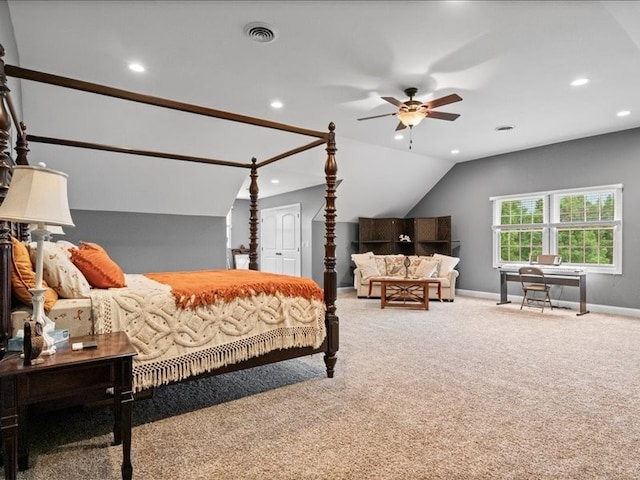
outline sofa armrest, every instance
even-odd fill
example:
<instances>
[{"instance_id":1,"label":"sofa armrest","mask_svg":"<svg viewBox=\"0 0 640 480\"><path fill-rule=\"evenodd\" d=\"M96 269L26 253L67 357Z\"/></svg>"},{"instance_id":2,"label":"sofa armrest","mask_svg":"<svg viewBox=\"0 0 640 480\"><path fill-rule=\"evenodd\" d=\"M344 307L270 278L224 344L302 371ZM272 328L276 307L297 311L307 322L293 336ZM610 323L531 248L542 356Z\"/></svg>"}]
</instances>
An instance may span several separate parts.
<instances>
[{"instance_id":1,"label":"sofa armrest","mask_svg":"<svg viewBox=\"0 0 640 480\"><path fill-rule=\"evenodd\" d=\"M451 270L447 275L449 282L451 294L451 298L454 298L455 294L455 292L456 280L460 273L456 270Z\"/></svg>"},{"instance_id":2,"label":"sofa armrest","mask_svg":"<svg viewBox=\"0 0 640 480\"><path fill-rule=\"evenodd\" d=\"M354 287L357 291L360 287L362 281L362 277L360 269L356 267L353 272L354 286Z\"/></svg>"}]
</instances>

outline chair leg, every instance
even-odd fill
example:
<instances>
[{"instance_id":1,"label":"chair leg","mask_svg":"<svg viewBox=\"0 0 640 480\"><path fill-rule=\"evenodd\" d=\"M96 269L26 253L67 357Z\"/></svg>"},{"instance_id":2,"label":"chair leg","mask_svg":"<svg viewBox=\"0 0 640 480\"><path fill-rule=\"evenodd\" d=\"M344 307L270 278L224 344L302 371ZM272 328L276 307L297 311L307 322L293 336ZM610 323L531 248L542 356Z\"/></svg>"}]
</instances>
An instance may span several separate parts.
<instances>
[{"instance_id":1,"label":"chair leg","mask_svg":"<svg viewBox=\"0 0 640 480\"><path fill-rule=\"evenodd\" d=\"M521 304L520 310L522 310L523 309L524 303L527 297L527 294L526 289L523 293L523 298Z\"/></svg>"}]
</instances>

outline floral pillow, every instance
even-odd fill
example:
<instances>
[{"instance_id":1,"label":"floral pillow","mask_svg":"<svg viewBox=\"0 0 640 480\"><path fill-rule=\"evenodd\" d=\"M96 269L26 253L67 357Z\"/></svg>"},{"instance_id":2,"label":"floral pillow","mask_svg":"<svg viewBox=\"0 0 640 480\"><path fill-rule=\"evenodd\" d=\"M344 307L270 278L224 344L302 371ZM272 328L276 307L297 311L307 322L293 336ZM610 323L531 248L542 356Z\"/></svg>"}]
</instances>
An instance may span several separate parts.
<instances>
[{"instance_id":1,"label":"floral pillow","mask_svg":"<svg viewBox=\"0 0 640 480\"><path fill-rule=\"evenodd\" d=\"M408 274L411 278L412 277L416 276L416 271L418 267L421 263L424 257L414 255L410 255L412 256L409 256L410 263L408 269Z\"/></svg>"},{"instance_id":2,"label":"floral pillow","mask_svg":"<svg viewBox=\"0 0 640 480\"><path fill-rule=\"evenodd\" d=\"M49 286L55 290L60 298L74 299L77 298L88 298L90 295L90 284L80 270L71 261L71 255L68 250L69 246L76 247L68 242L53 242L45 241L43 244L43 277ZM30 251L31 261L35 264L37 252L36 243L30 244Z\"/></svg>"},{"instance_id":3,"label":"floral pillow","mask_svg":"<svg viewBox=\"0 0 640 480\"><path fill-rule=\"evenodd\" d=\"M405 256L403 255L385 255L386 271L387 276L398 276L405 277L405 268L404 264Z\"/></svg>"}]
</instances>

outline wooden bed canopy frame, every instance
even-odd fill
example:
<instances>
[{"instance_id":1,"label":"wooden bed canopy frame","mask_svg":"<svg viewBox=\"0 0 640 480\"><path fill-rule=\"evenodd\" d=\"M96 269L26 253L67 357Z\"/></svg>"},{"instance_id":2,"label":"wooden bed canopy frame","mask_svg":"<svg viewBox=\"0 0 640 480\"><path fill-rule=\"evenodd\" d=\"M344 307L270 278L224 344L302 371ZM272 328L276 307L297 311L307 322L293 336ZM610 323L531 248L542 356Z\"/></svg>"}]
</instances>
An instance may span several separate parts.
<instances>
[{"instance_id":1,"label":"wooden bed canopy frame","mask_svg":"<svg viewBox=\"0 0 640 480\"><path fill-rule=\"evenodd\" d=\"M250 169L249 269L257 270L258 208L258 169L277 161L324 144L326 148L325 175L326 180L325 209L324 282L325 323L327 334L323 343L317 350L310 347L276 350L264 355L218 369L208 374L217 374L323 352L328 377L333 377L339 343L339 320L336 314L337 282L335 248L337 165L335 157L335 125L331 121L326 132L316 131L200 106L142 94L4 64L4 48L0 44L0 204L4 198L8 189L13 165L28 165L28 142L51 144L80 148L243 168ZM26 125L18 119L7 83L7 76L121 99L209 117L217 118L316 138L312 142L260 162L253 158L250 163L245 163L105 145L72 140L31 135L26 133ZM12 259L11 234L24 241L28 238L27 225L0 221L0 359L5 355L8 339L11 335L11 285L10 274ZM11 124L16 128L16 160L12 159L9 150Z\"/></svg>"}]
</instances>

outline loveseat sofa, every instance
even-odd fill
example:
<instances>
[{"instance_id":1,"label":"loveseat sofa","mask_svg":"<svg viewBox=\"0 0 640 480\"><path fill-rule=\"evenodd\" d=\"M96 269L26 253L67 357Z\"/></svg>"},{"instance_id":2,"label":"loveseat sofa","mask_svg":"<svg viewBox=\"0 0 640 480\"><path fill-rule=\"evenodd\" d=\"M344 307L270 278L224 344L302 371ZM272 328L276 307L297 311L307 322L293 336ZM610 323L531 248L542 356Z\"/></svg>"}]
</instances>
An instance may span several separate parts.
<instances>
[{"instance_id":1,"label":"loveseat sofa","mask_svg":"<svg viewBox=\"0 0 640 480\"><path fill-rule=\"evenodd\" d=\"M405 277L406 273L411 278L436 278L440 280L442 296L442 300L451 301L455 300L455 284L459 273L455 268L460 258L437 254L430 256L409 256L409 266L405 269L405 255L375 255L371 252L359 254L352 254L351 258L356 267L354 271L354 287L359 298L366 297L381 297L380 284L374 282L371 289L371 295L369 295L369 279L374 277L387 276ZM429 285L429 299L437 299L437 284Z\"/></svg>"}]
</instances>

